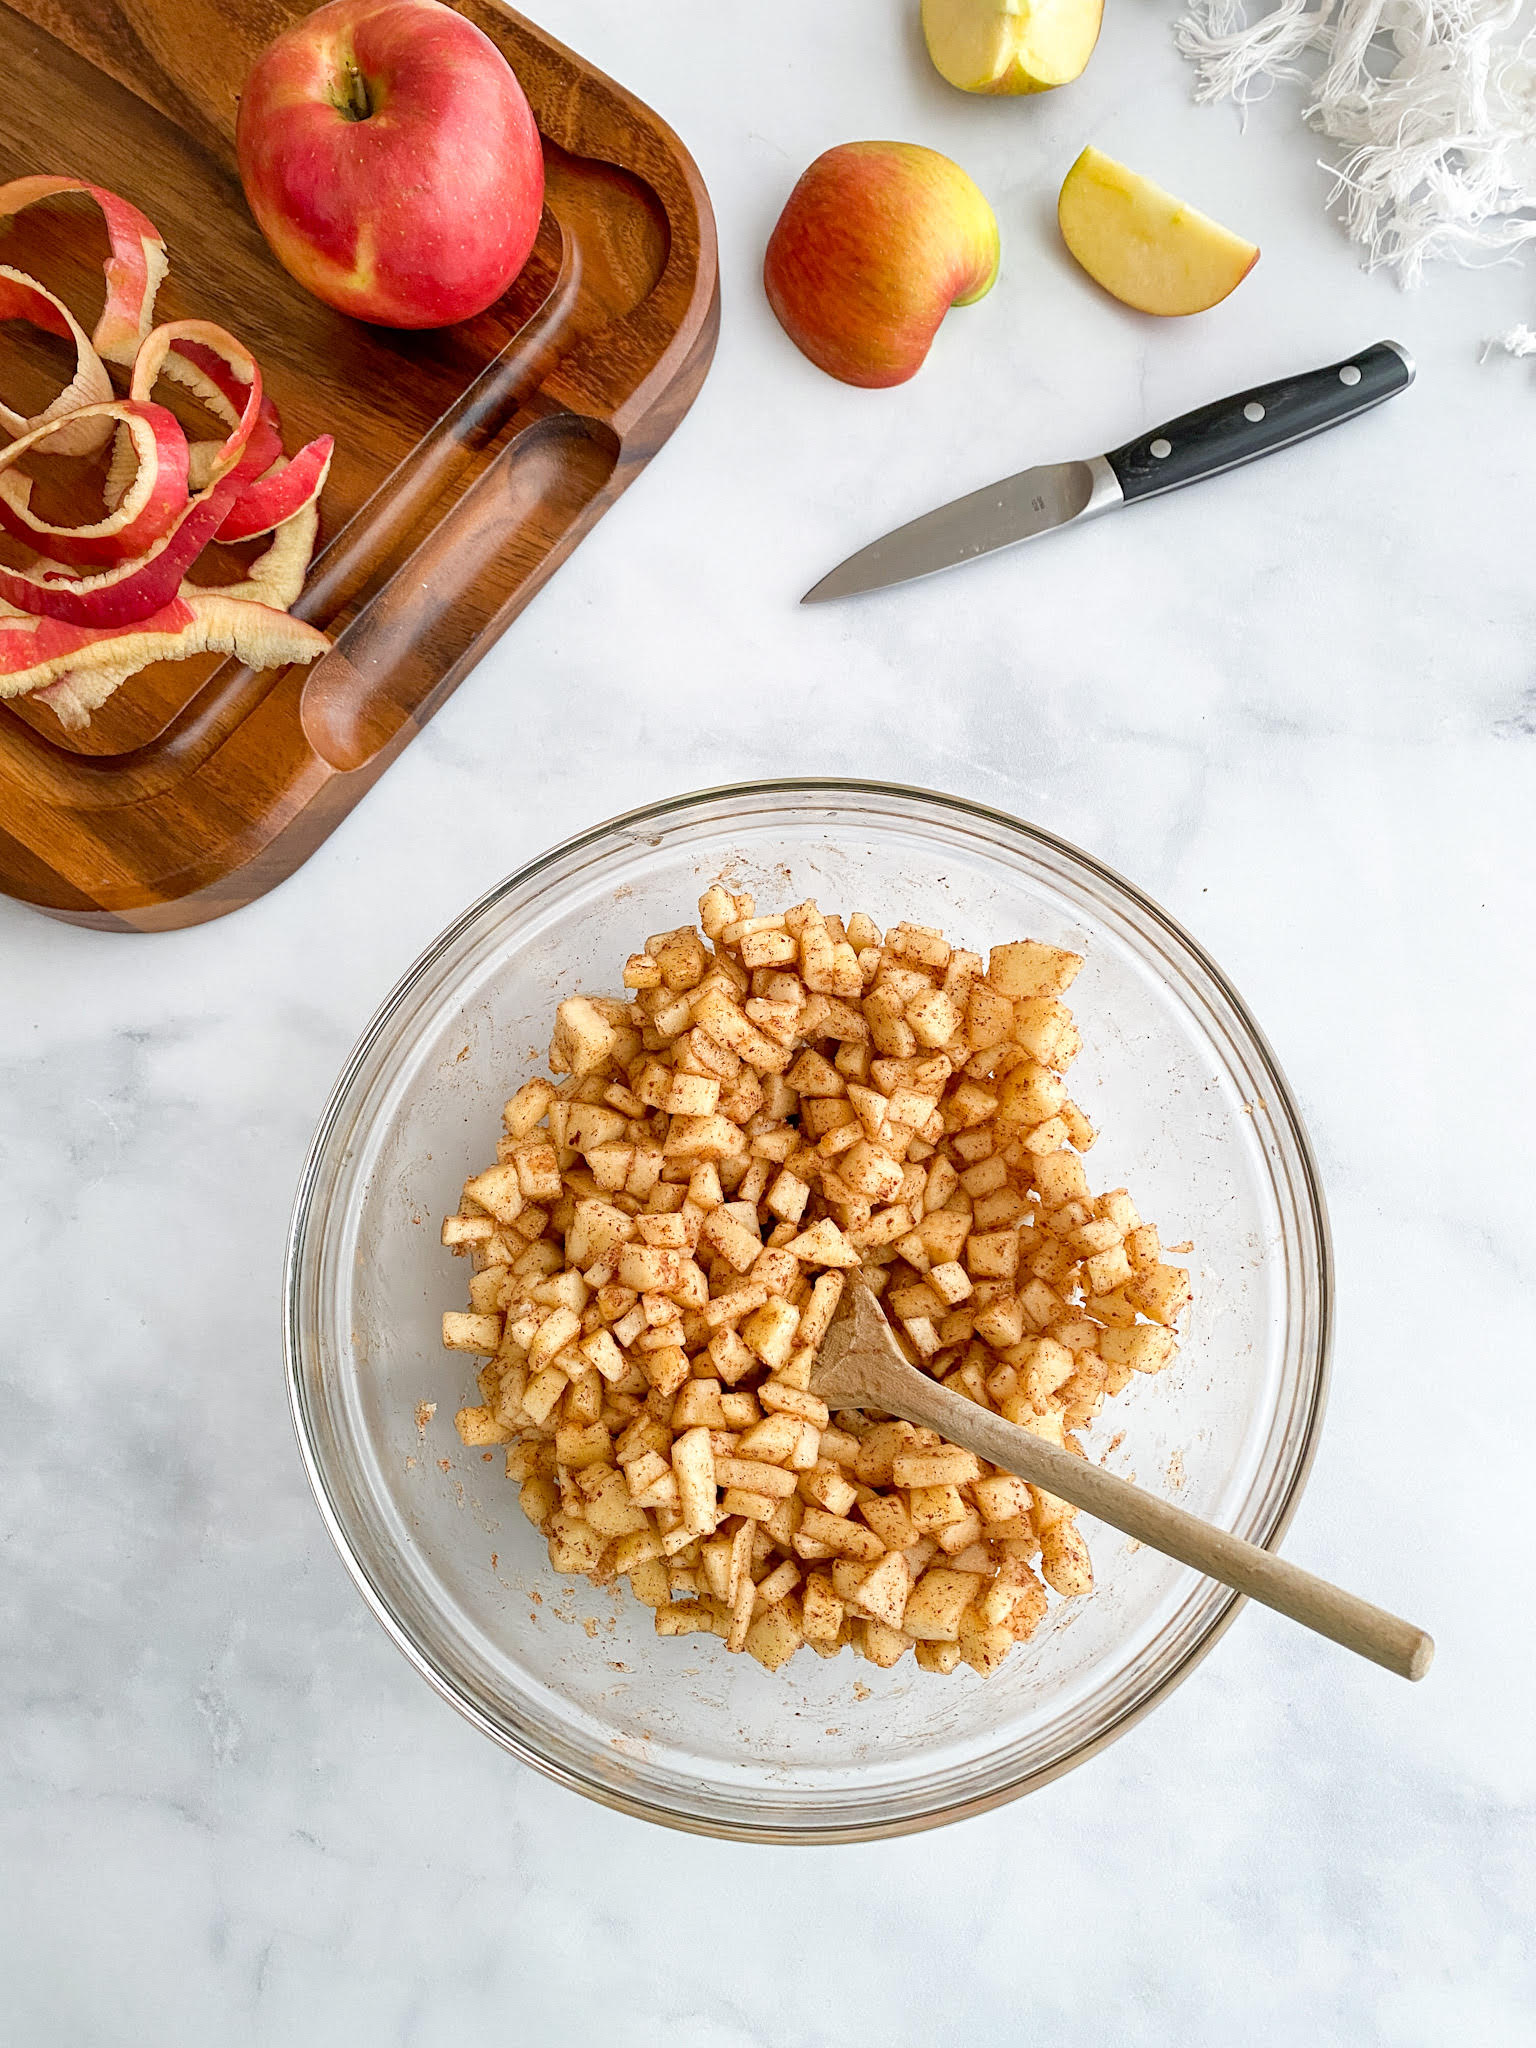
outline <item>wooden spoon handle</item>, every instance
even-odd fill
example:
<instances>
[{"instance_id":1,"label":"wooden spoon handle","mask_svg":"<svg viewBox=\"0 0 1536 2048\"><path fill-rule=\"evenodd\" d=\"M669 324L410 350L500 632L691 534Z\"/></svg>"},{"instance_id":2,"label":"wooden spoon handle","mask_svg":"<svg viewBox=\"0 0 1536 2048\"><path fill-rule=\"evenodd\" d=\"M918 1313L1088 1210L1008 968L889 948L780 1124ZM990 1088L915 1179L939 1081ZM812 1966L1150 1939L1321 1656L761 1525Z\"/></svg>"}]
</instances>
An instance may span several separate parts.
<instances>
[{"instance_id":1,"label":"wooden spoon handle","mask_svg":"<svg viewBox=\"0 0 1536 2048\"><path fill-rule=\"evenodd\" d=\"M879 1406L916 1424L933 1428L953 1444L966 1448L1131 1536L1412 1681L1423 1677L1435 1653L1432 1638L1415 1626L1178 1507L988 1411L962 1395L911 1371L879 1374L869 1393Z\"/></svg>"}]
</instances>

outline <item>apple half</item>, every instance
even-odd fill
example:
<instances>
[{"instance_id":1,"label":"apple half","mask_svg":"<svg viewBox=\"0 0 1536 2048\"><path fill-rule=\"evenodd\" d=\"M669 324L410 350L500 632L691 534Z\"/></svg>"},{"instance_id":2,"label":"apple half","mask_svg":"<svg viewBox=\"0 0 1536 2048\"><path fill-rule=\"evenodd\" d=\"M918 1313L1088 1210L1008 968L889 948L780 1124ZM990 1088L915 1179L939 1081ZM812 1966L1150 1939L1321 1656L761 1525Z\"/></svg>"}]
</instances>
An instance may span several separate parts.
<instances>
[{"instance_id":1,"label":"apple half","mask_svg":"<svg viewBox=\"0 0 1536 2048\"><path fill-rule=\"evenodd\" d=\"M915 376L949 307L971 305L989 293L999 269L999 235L992 209L968 175L946 156L920 145L868 140L836 146L819 156L797 182L769 239L762 273L769 303L791 341L818 367L847 384L871 388L893 387Z\"/></svg>"},{"instance_id":2,"label":"apple half","mask_svg":"<svg viewBox=\"0 0 1536 2048\"><path fill-rule=\"evenodd\" d=\"M1083 269L1114 297L1135 309L1161 316L1182 316L1206 310L1228 297L1259 260L1260 249L1116 161L1089 147L1082 152L1063 182L1058 201L1058 221L1065 245Z\"/></svg>"},{"instance_id":3,"label":"apple half","mask_svg":"<svg viewBox=\"0 0 1536 2048\"><path fill-rule=\"evenodd\" d=\"M1003 95L1039 93L1073 81L1083 73L1098 41L1104 0L923 0L922 21L929 54L937 70L951 85L972 93Z\"/></svg>"}]
</instances>

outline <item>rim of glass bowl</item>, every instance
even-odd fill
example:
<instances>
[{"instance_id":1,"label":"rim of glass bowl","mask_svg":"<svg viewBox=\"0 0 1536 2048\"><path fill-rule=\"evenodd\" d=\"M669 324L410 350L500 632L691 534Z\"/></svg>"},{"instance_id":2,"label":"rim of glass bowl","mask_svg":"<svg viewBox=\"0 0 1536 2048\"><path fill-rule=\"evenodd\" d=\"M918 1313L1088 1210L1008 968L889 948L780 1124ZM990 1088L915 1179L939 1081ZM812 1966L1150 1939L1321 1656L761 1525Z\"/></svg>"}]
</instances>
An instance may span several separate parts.
<instances>
[{"instance_id":1,"label":"rim of glass bowl","mask_svg":"<svg viewBox=\"0 0 1536 2048\"><path fill-rule=\"evenodd\" d=\"M1145 925L1172 940L1181 953L1179 983L1187 987L1191 962L1231 1014L1244 1050L1267 1078L1270 1122L1291 1151L1305 1200L1297 1204L1304 1270L1315 1269L1310 1372L1300 1394L1306 1406L1291 1472L1250 1537L1272 1550L1285 1534L1310 1476L1328 1394L1335 1284L1330 1229L1314 1154L1290 1087L1265 1036L1227 976L1175 919L1120 873L1056 834L969 799L894 783L844 778L785 778L729 784L676 796L611 818L553 847L493 887L438 936L393 987L358 1039L328 1099L303 1168L291 1218L284 1268L284 1353L291 1411L301 1456L323 1521L359 1593L398 1649L437 1693L498 1746L555 1781L614 1809L692 1833L746 1841L817 1844L875 1839L915 1832L994 1809L1065 1774L1134 1726L1190 1674L1230 1625L1244 1601L1233 1592L1218 1601L1170 1665L1058 1758L974 1794L945 1797L923 1811L838 1818L834 1807L793 1822L680 1812L546 1754L518 1731L491 1718L415 1641L354 1547L317 1450L305 1373L312 1335L304 1320L306 1280L318 1278L319 1242L312 1237L317 1193L334 1179L371 1089L355 1087L372 1069L402 1010L471 929L508 897L607 840L633 838L656 824L729 803L881 801L1004 832L1077 868L1086 878L1119 894ZM1143 1662L1154 1669L1159 1657L1154 1643Z\"/></svg>"}]
</instances>

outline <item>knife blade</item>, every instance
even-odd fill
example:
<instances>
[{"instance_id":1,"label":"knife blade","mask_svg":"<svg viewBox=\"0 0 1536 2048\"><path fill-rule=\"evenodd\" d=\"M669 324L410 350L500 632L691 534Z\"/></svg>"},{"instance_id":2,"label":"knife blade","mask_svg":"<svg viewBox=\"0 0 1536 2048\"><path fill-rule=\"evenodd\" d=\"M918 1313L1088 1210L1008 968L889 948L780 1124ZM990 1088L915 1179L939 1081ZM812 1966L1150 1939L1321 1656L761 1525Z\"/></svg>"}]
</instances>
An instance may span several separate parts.
<instances>
[{"instance_id":1,"label":"knife blade","mask_svg":"<svg viewBox=\"0 0 1536 2048\"><path fill-rule=\"evenodd\" d=\"M1036 467L970 493L899 527L852 555L804 594L802 604L820 603L914 580L1243 465L1352 418L1407 388L1416 375L1412 358L1401 345L1387 340L1334 364L1229 396L1153 429L1106 455Z\"/></svg>"}]
</instances>

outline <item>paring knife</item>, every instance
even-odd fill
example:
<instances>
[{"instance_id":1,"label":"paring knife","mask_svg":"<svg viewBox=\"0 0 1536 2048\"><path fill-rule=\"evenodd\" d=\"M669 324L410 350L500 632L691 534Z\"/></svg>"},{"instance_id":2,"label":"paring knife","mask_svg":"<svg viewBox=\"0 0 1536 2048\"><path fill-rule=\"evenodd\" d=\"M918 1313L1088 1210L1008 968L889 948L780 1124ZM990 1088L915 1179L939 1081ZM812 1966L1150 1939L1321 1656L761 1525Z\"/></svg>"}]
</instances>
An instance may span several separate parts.
<instances>
[{"instance_id":1,"label":"paring knife","mask_svg":"<svg viewBox=\"0 0 1536 2048\"><path fill-rule=\"evenodd\" d=\"M847 559L806 593L801 603L819 603L913 580L1240 466L1352 418L1407 388L1416 374L1411 356L1398 344L1387 340L1338 363L1230 396L1157 427L1106 455L1032 468L953 501L889 533Z\"/></svg>"}]
</instances>

